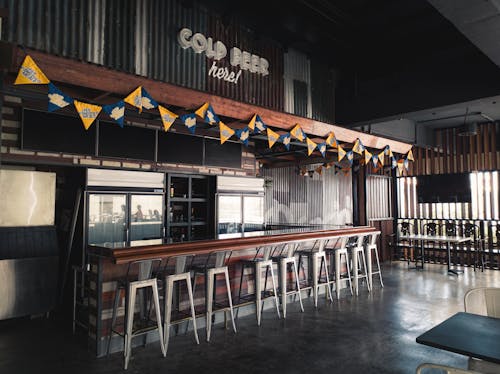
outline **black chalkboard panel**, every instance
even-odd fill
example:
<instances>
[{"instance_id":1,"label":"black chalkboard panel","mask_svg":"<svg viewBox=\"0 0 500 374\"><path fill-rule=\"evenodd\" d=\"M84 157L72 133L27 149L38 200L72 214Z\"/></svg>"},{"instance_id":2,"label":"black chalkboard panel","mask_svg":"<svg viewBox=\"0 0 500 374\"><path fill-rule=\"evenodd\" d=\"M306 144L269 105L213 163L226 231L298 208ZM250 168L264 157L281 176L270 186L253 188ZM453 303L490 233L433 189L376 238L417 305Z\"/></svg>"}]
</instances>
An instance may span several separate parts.
<instances>
[{"instance_id":1,"label":"black chalkboard panel","mask_svg":"<svg viewBox=\"0 0 500 374\"><path fill-rule=\"evenodd\" d=\"M95 124L86 131L80 119L80 118L51 113L25 109L23 112L23 116L21 138L21 148L27 150L70 153L86 155L95 155L95 150L96 129Z\"/></svg>"},{"instance_id":2,"label":"black chalkboard panel","mask_svg":"<svg viewBox=\"0 0 500 374\"><path fill-rule=\"evenodd\" d=\"M154 161L155 147L155 131L151 129L128 126L121 128L118 124L100 121L99 126L99 156L144 160Z\"/></svg>"},{"instance_id":3,"label":"black chalkboard panel","mask_svg":"<svg viewBox=\"0 0 500 374\"><path fill-rule=\"evenodd\" d=\"M236 168L241 168L241 155L242 151L240 143L231 142L227 142L221 145L220 140L216 139L205 138L205 165L210 166L216 166Z\"/></svg>"},{"instance_id":4,"label":"black chalkboard panel","mask_svg":"<svg viewBox=\"0 0 500 374\"><path fill-rule=\"evenodd\" d=\"M463 174L424 175L417 177L417 197L419 203L439 203L462 202L471 202L471 189L470 174Z\"/></svg>"},{"instance_id":5,"label":"black chalkboard panel","mask_svg":"<svg viewBox=\"0 0 500 374\"><path fill-rule=\"evenodd\" d=\"M178 134L170 132L165 133L160 131L158 139L158 162L164 162L181 163L197 165L202 165L203 161L203 138L201 137Z\"/></svg>"}]
</instances>

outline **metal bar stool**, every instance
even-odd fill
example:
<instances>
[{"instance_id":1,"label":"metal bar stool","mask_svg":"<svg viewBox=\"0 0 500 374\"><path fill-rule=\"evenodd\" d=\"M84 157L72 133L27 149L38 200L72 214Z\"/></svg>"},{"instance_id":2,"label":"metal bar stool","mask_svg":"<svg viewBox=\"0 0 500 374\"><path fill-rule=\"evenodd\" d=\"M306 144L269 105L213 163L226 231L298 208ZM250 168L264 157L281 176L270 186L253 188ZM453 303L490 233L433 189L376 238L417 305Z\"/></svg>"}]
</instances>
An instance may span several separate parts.
<instances>
[{"instance_id":1,"label":"metal bar stool","mask_svg":"<svg viewBox=\"0 0 500 374\"><path fill-rule=\"evenodd\" d=\"M212 322L212 317L215 312L223 310L225 319L227 309L229 309L234 332L237 333L234 317L230 284L227 265L233 251L222 251L218 252L210 252L204 265L193 265L192 269L194 272L194 284L193 293L195 289L197 276L205 276L206 297L205 295L206 317L206 326L207 342L210 341ZM215 295L216 287L213 286L216 282L217 275L222 274L224 275L227 292L228 302L229 306L214 310L214 306L218 306Z\"/></svg>"},{"instance_id":2,"label":"metal bar stool","mask_svg":"<svg viewBox=\"0 0 500 374\"><path fill-rule=\"evenodd\" d=\"M274 298L278 318L281 318L279 307L278 293L276 287L276 281L273 268L273 261L269 258L270 252L269 248L257 248L255 258L248 260L241 260L242 264L242 271L240 279L239 295L239 299L251 296L255 297L257 323L260 327L261 321L261 316L265 301L270 297ZM255 290L255 295L249 295L241 296L241 294L245 267L252 266L254 270ZM271 274L272 292L267 290L267 280L269 272ZM262 273L265 268L265 283L263 288L262 281ZM262 249L264 253L262 257L259 256ZM238 316L239 309L238 308L237 314Z\"/></svg>"},{"instance_id":3,"label":"metal bar stool","mask_svg":"<svg viewBox=\"0 0 500 374\"><path fill-rule=\"evenodd\" d=\"M127 369L131 354L132 338L136 336L143 335L151 331L158 331L161 349L163 356L166 356L160 309L158 288L156 274L161 265L162 259L153 259L151 260L142 260L129 263L125 278L118 281L115 296L112 319L108 341L107 354L109 354L112 336L114 332L124 338L124 369ZM116 330L115 329L118 308L122 289L125 291L125 312L124 329L123 333ZM141 317L136 326L134 326L134 321L136 298L137 292L149 290L152 292L152 300L148 303L148 296L143 292L139 294ZM149 319L150 315L150 310L146 310L151 301L154 305L156 319L153 321Z\"/></svg>"},{"instance_id":4,"label":"metal bar stool","mask_svg":"<svg viewBox=\"0 0 500 374\"><path fill-rule=\"evenodd\" d=\"M350 247L353 284L354 290L357 296L359 293L359 280L364 278L367 282L367 286L369 293L371 290L371 285L369 280L366 262L364 249L363 242L364 235L356 235L353 240L354 245Z\"/></svg>"},{"instance_id":5,"label":"metal bar stool","mask_svg":"<svg viewBox=\"0 0 500 374\"><path fill-rule=\"evenodd\" d=\"M349 254L347 245L349 237L340 237L340 246L338 247L329 248L328 252L335 254L329 258L334 261L334 266L331 267L335 269L334 273L335 281L335 291L338 299L340 299L340 291L342 283L347 284L352 296L353 294L353 290L351 276L349 261ZM342 257L346 258L345 259L346 267L346 276L342 277L341 267Z\"/></svg>"},{"instance_id":6,"label":"metal bar stool","mask_svg":"<svg viewBox=\"0 0 500 374\"><path fill-rule=\"evenodd\" d=\"M299 280L297 262L295 256L295 252L299 246L286 243L281 249L279 255L272 255L271 260L278 265L279 280L279 284L281 299L281 303L283 314L283 318L286 318L286 314L287 296L292 295L298 295L301 311L304 312L304 310L301 295L301 290ZM287 280L288 276L288 267L290 267L295 280L295 289L288 291L288 284Z\"/></svg>"},{"instance_id":7,"label":"metal bar stool","mask_svg":"<svg viewBox=\"0 0 500 374\"><path fill-rule=\"evenodd\" d=\"M373 274L379 274L379 278L381 287L384 287L381 272L379 257L376 243L377 239L380 234L381 233L377 231L366 236L367 240L365 244L365 252L368 275L368 277L370 284L372 290L373 288ZM376 264L376 271L373 271L372 258L372 250L375 254Z\"/></svg>"},{"instance_id":8,"label":"metal bar stool","mask_svg":"<svg viewBox=\"0 0 500 374\"><path fill-rule=\"evenodd\" d=\"M168 258L163 271L162 276L165 290L164 311L164 322L163 326L165 351L168 351L172 313L174 304L179 305L180 300L174 301L174 285L180 286L180 283L185 282L187 290L190 308L190 315L186 314L188 319L193 321L193 329L196 342L199 345L199 339L197 331L193 292L191 282L191 272L185 272L185 256L171 257L177 262L173 270L169 265L169 261L171 258ZM178 314L182 314L182 311L177 310ZM195 256L191 256L192 259Z\"/></svg>"}]
</instances>

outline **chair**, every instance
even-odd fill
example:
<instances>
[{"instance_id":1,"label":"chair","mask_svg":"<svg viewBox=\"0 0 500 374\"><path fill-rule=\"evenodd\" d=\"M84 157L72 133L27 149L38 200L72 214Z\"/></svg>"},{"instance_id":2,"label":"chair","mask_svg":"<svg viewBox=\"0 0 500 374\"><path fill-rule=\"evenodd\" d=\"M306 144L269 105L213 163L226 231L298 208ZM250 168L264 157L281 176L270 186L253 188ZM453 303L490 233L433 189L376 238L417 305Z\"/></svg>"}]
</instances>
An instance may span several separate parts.
<instances>
[{"instance_id":1,"label":"chair","mask_svg":"<svg viewBox=\"0 0 500 374\"><path fill-rule=\"evenodd\" d=\"M430 263L430 260L436 262L436 252L440 253L442 250L441 245L442 244L430 241L427 241L427 244L431 246L427 248L424 247L424 257L426 249L429 253L428 259ZM441 227L438 223L434 222L429 222L423 225L423 234L430 236L435 236L439 235L441 231ZM426 258L422 258L422 263L424 263ZM442 263L442 258L440 258L440 263Z\"/></svg>"},{"instance_id":2,"label":"chair","mask_svg":"<svg viewBox=\"0 0 500 374\"><path fill-rule=\"evenodd\" d=\"M402 253L404 258L409 263L411 258L413 257L413 251L414 247L411 241L407 239L401 237L401 235L406 236L411 235L415 233L413 226L410 222L404 221L398 224L396 235L396 241L394 244L397 248L401 248L403 249Z\"/></svg>"},{"instance_id":3,"label":"chair","mask_svg":"<svg viewBox=\"0 0 500 374\"><path fill-rule=\"evenodd\" d=\"M445 231L445 235L451 237L455 237L460 236L460 226L451 221L447 221L444 225ZM455 247L455 251L456 255L454 263L457 264L462 261L461 260L458 255L459 252L458 245ZM450 259L451 257L451 252L452 250L451 245L449 242L450 248Z\"/></svg>"},{"instance_id":4,"label":"chair","mask_svg":"<svg viewBox=\"0 0 500 374\"><path fill-rule=\"evenodd\" d=\"M472 223L468 222L465 223L463 232L464 236L471 237L472 239L472 247L470 247L470 251L474 252L473 260L474 272L476 269L476 267L480 261L481 271L484 271L484 266L485 262L484 255L485 240L480 237L480 227Z\"/></svg>"},{"instance_id":5,"label":"chair","mask_svg":"<svg viewBox=\"0 0 500 374\"><path fill-rule=\"evenodd\" d=\"M440 370L442 372L440 373L451 374L483 374L478 372L469 370L456 368L448 366L436 364L428 363L424 363L420 365L419 365L416 370L416 374L435 373L436 373L436 369ZM424 370L426 369L431 369L429 370Z\"/></svg>"},{"instance_id":6,"label":"chair","mask_svg":"<svg viewBox=\"0 0 500 374\"><path fill-rule=\"evenodd\" d=\"M212 318L215 312L223 309L225 314L228 308L230 312L233 330L236 334L237 331L235 323L228 269L227 263L228 265L232 252L233 251L222 251L218 252L213 252L209 253L204 264L196 265L191 265L191 270L194 271L194 281L193 294L196 287L196 281L198 277L203 276L205 280L206 293L205 297L206 315L206 339L208 343L210 341L212 322ZM221 306L216 301L216 281L217 275L224 275L228 300L228 307L222 306L219 310L214 310L214 306Z\"/></svg>"},{"instance_id":7,"label":"chair","mask_svg":"<svg viewBox=\"0 0 500 374\"><path fill-rule=\"evenodd\" d=\"M373 278L372 278L374 274L378 274L381 287L384 287L381 272L379 257L376 243L377 239L380 234L381 233L377 231L366 236L364 245L365 247L366 264L367 264L368 277L370 284L371 289L373 289ZM373 272L372 259L372 251L375 255L376 263L375 262L376 268Z\"/></svg>"},{"instance_id":8,"label":"chair","mask_svg":"<svg viewBox=\"0 0 500 374\"><path fill-rule=\"evenodd\" d=\"M158 331L161 349L164 358L166 355L160 309L157 276L162 260L160 259L152 259L150 260L140 260L129 263L125 277L117 281L117 286L115 292L115 297L113 306L112 319L108 340L107 353L109 356L112 336L115 333L123 337L124 343L124 369L127 369L131 354L132 338L153 331ZM119 303L122 291L125 291L125 302L124 331L122 332L115 330ZM139 296L140 312L140 320L134 326L134 320L137 292L140 292ZM155 320L150 319L150 309L147 308L153 303L155 310ZM150 295L145 292L149 290L152 294L152 299L150 300Z\"/></svg>"},{"instance_id":9,"label":"chair","mask_svg":"<svg viewBox=\"0 0 500 374\"><path fill-rule=\"evenodd\" d=\"M199 340L197 331L195 310L192 286L191 281L191 273L184 271L185 267L185 256L180 256L182 264L181 269L177 269L177 263L174 269L169 268L169 259L177 260L177 257L172 257L167 259L166 264L161 274L158 278L164 287L164 312L163 327L165 351L168 351L170 332L170 328L172 324L172 318L173 304L177 305L176 311L178 315L185 314L187 318L193 321L193 329L196 342L199 345ZM177 300L174 302L174 286L183 282L185 283L188 295L190 309L190 313L183 313L179 310L180 298L179 287L177 294Z\"/></svg>"},{"instance_id":10,"label":"chair","mask_svg":"<svg viewBox=\"0 0 500 374\"><path fill-rule=\"evenodd\" d=\"M363 243L364 235L357 235L357 236L350 238L352 245L348 242L348 247L351 253L351 275L353 279L353 285L354 291L358 296L359 292L359 281L366 278L367 288L370 293L371 291L371 283L369 279L369 276L366 258L365 255L365 248Z\"/></svg>"},{"instance_id":11,"label":"chair","mask_svg":"<svg viewBox=\"0 0 500 374\"><path fill-rule=\"evenodd\" d=\"M500 288L484 287L471 289L464 295L464 306L466 312L496 318L500 318ZM469 358L469 369L476 369L484 373L500 373L500 365L472 358Z\"/></svg>"},{"instance_id":12,"label":"chair","mask_svg":"<svg viewBox=\"0 0 500 374\"><path fill-rule=\"evenodd\" d=\"M332 247L326 249L327 252L330 253L330 261L331 265L330 268L335 270L331 277L335 279L335 290L337 299L340 299L340 292L341 282L345 282L349 289L352 296L353 294L353 290L349 260L349 256L348 247L349 237L340 237L340 246L337 246L337 243ZM344 256L345 260L346 268L346 272L342 278L341 268L342 256Z\"/></svg>"}]
</instances>

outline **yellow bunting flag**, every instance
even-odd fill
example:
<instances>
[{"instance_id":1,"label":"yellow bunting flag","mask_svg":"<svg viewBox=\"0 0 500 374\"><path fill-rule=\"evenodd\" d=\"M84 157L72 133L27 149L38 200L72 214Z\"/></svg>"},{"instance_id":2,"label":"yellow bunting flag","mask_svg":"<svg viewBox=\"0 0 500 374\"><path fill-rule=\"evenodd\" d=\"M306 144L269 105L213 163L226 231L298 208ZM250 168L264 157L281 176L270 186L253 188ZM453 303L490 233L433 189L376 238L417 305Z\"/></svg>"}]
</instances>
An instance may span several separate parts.
<instances>
[{"instance_id":1,"label":"yellow bunting flag","mask_svg":"<svg viewBox=\"0 0 500 374\"><path fill-rule=\"evenodd\" d=\"M404 167L404 163L403 159L401 159L397 161L397 165L400 175L402 175Z\"/></svg>"},{"instance_id":2,"label":"yellow bunting flag","mask_svg":"<svg viewBox=\"0 0 500 374\"><path fill-rule=\"evenodd\" d=\"M139 86L126 97L124 99L125 102L139 109L139 112L142 112L143 105L142 104L142 86Z\"/></svg>"},{"instance_id":3,"label":"yellow bunting flag","mask_svg":"<svg viewBox=\"0 0 500 374\"><path fill-rule=\"evenodd\" d=\"M392 150L390 148L388 144L384 149L386 155L387 155L391 158L395 157L393 155L393 154Z\"/></svg>"},{"instance_id":4,"label":"yellow bunting flag","mask_svg":"<svg viewBox=\"0 0 500 374\"><path fill-rule=\"evenodd\" d=\"M235 131L221 121L219 121L220 139L220 143L222 144L232 136L235 134Z\"/></svg>"},{"instance_id":5,"label":"yellow bunting flag","mask_svg":"<svg viewBox=\"0 0 500 374\"><path fill-rule=\"evenodd\" d=\"M319 166L314 170L320 175L322 175L323 170L323 166L321 165Z\"/></svg>"},{"instance_id":6,"label":"yellow bunting flag","mask_svg":"<svg viewBox=\"0 0 500 374\"><path fill-rule=\"evenodd\" d=\"M273 131L269 128L267 128L267 134L269 146L269 148L273 148L272 147L279 138L279 134Z\"/></svg>"},{"instance_id":7,"label":"yellow bunting flag","mask_svg":"<svg viewBox=\"0 0 500 374\"><path fill-rule=\"evenodd\" d=\"M331 147L337 147L338 145L337 139L336 138L334 132L330 132L326 140L326 143Z\"/></svg>"},{"instance_id":8,"label":"yellow bunting flag","mask_svg":"<svg viewBox=\"0 0 500 374\"><path fill-rule=\"evenodd\" d=\"M195 111L195 114L199 117L203 119L204 119L206 112L209 106L209 103L207 102L205 103Z\"/></svg>"},{"instance_id":9,"label":"yellow bunting flag","mask_svg":"<svg viewBox=\"0 0 500 374\"><path fill-rule=\"evenodd\" d=\"M172 112L166 108L160 105L158 107L161 118L164 128L165 132L167 132L170 128L174 122L178 115Z\"/></svg>"},{"instance_id":10,"label":"yellow bunting flag","mask_svg":"<svg viewBox=\"0 0 500 374\"><path fill-rule=\"evenodd\" d=\"M306 140L308 151L308 156L310 156L316 148L317 146L317 144L313 141L307 137L306 136Z\"/></svg>"},{"instance_id":11,"label":"yellow bunting flag","mask_svg":"<svg viewBox=\"0 0 500 374\"><path fill-rule=\"evenodd\" d=\"M14 83L15 85L24 84L46 84L50 83L50 81L36 64L31 57L27 55L24 60L20 68L16 79Z\"/></svg>"},{"instance_id":12,"label":"yellow bunting flag","mask_svg":"<svg viewBox=\"0 0 500 374\"><path fill-rule=\"evenodd\" d=\"M86 130L90 129L89 128L97 117L102 109L102 107L95 105L77 101L78 100L74 100L74 105L83 123Z\"/></svg>"},{"instance_id":13,"label":"yellow bunting flag","mask_svg":"<svg viewBox=\"0 0 500 374\"><path fill-rule=\"evenodd\" d=\"M366 149L365 150L365 155L364 160L365 164L368 164L370 161L373 155Z\"/></svg>"},{"instance_id":14,"label":"yellow bunting flag","mask_svg":"<svg viewBox=\"0 0 500 374\"><path fill-rule=\"evenodd\" d=\"M407 154L407 159L411 161L414 161L414 157L411 149L410 149Z\"/></svg>"},{"instance_id":15,"label":"yellow bunting flag","mask_svg":"<svg viewBox=\"0 0 500 374\"><path fill-rule=\"evenodd\" d=\"M352 151L356 153L361 155L363 151L365 148L361 141L357 138L352 149Z\"/></svg>"},{"instance_id":16,"label":"yellow bunting flag","mask_svg":"<svg viewBox=\"0 0 500 374\"><path fill-rule=\"evenodd\" d=\"M248 125L249 129L253 132L255 129L256 114L255 113L249 122Z\"/></svg>"},{"instance_id":17,"label":"yellow bunting flag","mask_svg":"<svg viewBox=\"0 0 500 374\"><path fill-rule=\"evenodd\" d=\"M344 175L347 175L345 176L349 175L350 169L350 167L345 167L341 169Z\"/></svg>"},{"instance_id":18,"label":"yellow bunting flag","mask_svg":"<svg viewBox=\"0 0 500 374\"><path fill-rule=\"evenodd\" d=\"M386 152L382 151L378 154L378 159L381 165L383 166L385 161L385 153Z\"/></svg>"},{"instance_id":19,"label":"yellow bunting flag","mask_svg":"<svg viewBox=\"0 0 500 374\"><path fill-rule=\"evenodd\" d=\"M299 124L296 124L294 128L290 131L290 133L292 136L300 141L304 141L305 139L305 135Z\"/></svg>"},{"instance_id":20,"label":"yellow bunting flag","mask_svg":"<svg viewBox=\"0 0 500 374\"><path fill-rule=\"evenodd\" d=\"M345 157L346 153L346 152L339 144L338 147L338 160L339 162Z\"/></svg>"}]
</instances>

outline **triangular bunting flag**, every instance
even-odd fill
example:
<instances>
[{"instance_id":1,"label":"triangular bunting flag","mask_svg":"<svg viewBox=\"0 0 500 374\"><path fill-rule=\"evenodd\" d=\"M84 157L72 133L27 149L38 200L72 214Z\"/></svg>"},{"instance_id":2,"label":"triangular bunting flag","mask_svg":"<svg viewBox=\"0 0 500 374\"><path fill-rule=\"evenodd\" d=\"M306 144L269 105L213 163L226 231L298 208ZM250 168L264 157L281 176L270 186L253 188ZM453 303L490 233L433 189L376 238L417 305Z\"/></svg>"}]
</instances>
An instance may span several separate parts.
<instances>
[{"instance_id":1,"label":"triangular bunting flag","mask_svg":"<svg viewBox=\"0 0 500 374\"><path fill-rule=\"evenodd\" d=\"M105 113L119 124L119 126L123 128L124 124L125 104L123 100L122 100L115 103L103 106L102 108Z\"/></svg>"},{"instance_id":2,"label":"triangular bunting flag","mask_svg":"<svg viewBox=\"0 0 500 374\"><path fill-rule=\"evenodd\" d=\"M364 152L365 155L364 160L365 160L365 164L368 164L372 157L372 153L370 153L366 148Z\"/></svg>"},{"instance_id":3,"label":"triangular bunting flag","mask_svg":"<svg viewBox=\"0 0 500 374\"><path fill-rule=\"evenodd\" d=\"M313 141L307 137L306 136L306 140L308 152L308 156L310 156L316 148L317 146L317 144Z\"/></svg>"},{"instance_id":4,"label":"triangular bunting flag","mask_svg":"<svg viewBox=\"0 0 500 374\"><path fill-rule=\"evenodd\" d=\"M382 151L378 154L378 159L381 165L383 166L385 161L385 153L386 152Z\"/></svg>"},{"instance_id":5,"label":"triangular bunting flag","mask_svg":"<svg viewBox=\"0 0 500 374\"><path fill-rule=\"evenodd\" d=\"M210 103L206 102L195 111L195 114L202 119L205 119L205 114L208 108L209 104Z\"/></svg>"},{"instance_id":6,"label":"triangular bunting flag","mask_svg":"<svg viewBox=\"0 0 500 374\"><path fill-rule=\"evenodd\" d=\"M221 121L219 123L220 139L220 143L222 144L235 134L235 131L226 125Z\"/></svg>"},{"instance_id":7,"label":"triangular bunting flag","mask_svg":"<svg viewBox=\"0 0 500 374\"><path fill-rule=\"evenodd\" d=\"M409 159L407 158L405 159L404 159L403 163L406 170L410 169L409 168Z\"/></svg>"},{"instance_id":8,"label":"triangular bunting flag","mask_svg":"<svg viewBox=\"0 0 500 374\"><path fill-rule=\"evenodd\" d=\"M336 138L334 132L330 132L326 140L326 143L331 147L337 147L338 145L337 139Z\"/></svg>"},{"instance_id":9,"label":"triangular bunting flag","mask_svg":"<svg viewBox=\"0 0 500 374\"><path fill-rule=\"evenodd\" d=\"M379 155L373 155L372 158L373 166L376 167L377 167L377 166L379 162Z\"/></svg>"},{"instance_id":10,"label":"triangular bunting flag","mask_svg":"<svg viewBox=\"0 0 500 374\"><path fill-rule=\"evenodd\" d=\"M167 132L175 121L178 116L178 115L172 112L166 108L160 105L159 104L158 108L162 122L164 127L164 131Z\"/></svg>"},{"instance_id":11,"label":"triangular bunting flag","mask_svg":"<svg viewBox=\"0 0 500 374\"><path fill-rule=\"evenodd\" d=\"M125 102L139 109L139 112L142 112L142 88L143 87L139 86L126 97L124 99Z\"/></svg>"},{"instance_id":12,"label":"triangular bunting flag","mask_svg":"<svg viewBox=\"0 0 500 374\"><path fill-rule=\"evenodd\" d=\"M379 165L379 166L373 168L372 171L374 173L376 173L381 170L382 166L383 165Z\"/></svg>"},{"instance_id":13,"label":"triangular bunting flag","mask_svg":"<svg viewBox=\"0 0 500 374\"><path fill-rule=\"evenodd\" d=\"M189 131L193 134L195 133L196 125L196 117L194 113L188 113L190 114L185 114L180 117L181 121L183 122L186 127L188 127Z\"/></svg>"},{"instance_id":14,"label":"triangular bunting flag","mask_svg":"<svg viewBox=\"0 0 500 374\"><path fill-rule=\"evenodd\" d=\"M318 149L324 158L326 154L327 145L324 141L324 143L321 143L317 145Z\"/></svg>"},{"instance_id":15,"label":"triangular bunting flag","mask_svg":"<svg viewBox=\"0 0 500 374\"><path fill-rule=\"evenodd\" d=\"M349 162L352 165L353 164L354 154L352 150L351 150L346 153L346 157Z\"/></svg>"},{"instance_id":16,"label":"triangular bunting flag","mask_svg":"<svg viewBox=\"0 0 500 374\"><path fill-rule=\"evenodd\" d=\"M390 149L389 145L386 145L385 149L384 147L385 155L386 155L392 158L393 156L394 158L392 150Z\"/></svg>"},{"instance_id":17,"label":"triangular bunting flag","mask_svg":"<svg viewBox=\"0 0 500 374\"><path fill-rule=\"evenodd\" d=\"M391 157L391 165L392 169L396 168L398 163L397 162L396 158L394 157L395 156Z\"/></svg>"},{"instance_id":18,"label":"triangular bunting flag","mask_svg":"<svg viewBox=\"0 0 500 374\"><path fill-rule=\"evenodd\" d=\"M255 123L254 133L261 132L263 132L267 127L259 115L256 115L255 118L254 125Z\"/></svg>"},{"instance_id":19,"label":"triangular bunting flag","mask_svg":"<svg viewBox=\"0 0 500 374\"><path fill-rule=\"evenodd\" d=\"M246 146L248 146L249 137L250 133L250 129L247 127L243 128L245 129L239 129L235 130L235 133L236 135L242 143Z\"/></svg>"},{"instance_id":20,"label":"triangular bunting flag","mask_svg":"<svg viewBox=\"0 0 500 374\"><path fill-rule=\"evenodd\" d=\"M215 125L219 123L220 121L220 120L213 109L211 105L209 105L205 113L204 120L211 125Z\"/></svg>"},{"instance_id":21,"label":"triangular bunting flag","mask_svg":"<svg viewBox=\"0 0 500 374\"><path fill-rule=\"evenodd\" d=\"M24 84L47 84L50 82L49 80L28 54L24 60L20 68L16 79L14 83L15 85Z\"/></svg>"},{"instance_id":22,"label":"triangular bunting flag","mask_svg":"<svg viewBox=\"0 0 500 374\"><path fill-rule=\"evenodd\" d=\"M323 170L323 166L321 165L319 166L314 170L320 175L322 175Z\"/></svg>"},{"instance_id":23,"label":"triangular bunting flag","mask_svg":"<svg viewBox=\"0 0 500 374\"><path fill-rule=\"evenodd\" d=\"M257 115L254 114L252 118L251 119L248 124L248 128L253 132L255 132L255 123Z\"/></svg>"},{"instance_id":24,"label":"triangular bunting flag","mask_svg":"<svg viewBox=\"0 0 500 374\"><path fill-rule=\"evenodd\" d=\"M350 167L346 167L341 169L343 173L345 176L349 175L350 169L351 171Z\"/></svg>"},{"instance_id":25,"label":"triangular bunting flag","mask_svg":"<svg viewBox=\"0 0 500 374\"><path fill-rule=\"evenodd\" d=\"M344 157L346 154L346 152L339 144L337 148L338 150L338 161L340 162Z\"/></svg>"},{"instance_id":26,"label":"triangular bunting flag","mask_svg":"<svg viewBox=\"0 0 500 374\"><path fill-rule=\"evenodd\" d=\"M269 128L267 128L267 134L269 146L269 148L273 148L272 147L279 138L279 134L273 131Z\"/></svg>"},{"instance_id":27,"label":"triangular bunting flag","mask_svg":"<svg viewBox=\"0 0 500 374\"><path fill-rule=\"evenodd\" d=\"M49 82L48 87L48 111L51 112L61 109L73 103L73 99L65 94L61 91L53 84Z\"/></svg>"},{"instance_id":28,"label":"triangular bunting flag","mask_svg":"<svg viewBox=\"0 0 500 374\"><path fill-rule=\"evenodd\" d=\"M407 159L411 161L414 161L414 157L411 149L410 149L407 154Z\"/></svg>"},{"instance_id":29,"label":"triangular bunting flag","mask_svg":"<svg viewBox=\"0 0 500 374\"><path fill-rule=\"evenodd\" d=\"M398 160L397 165L400 175L402 175L404 166L402 158L401 160Z\"/></svg>"},{"instance_id":30,"label":"triangular bunting flag","mask_svg":"<svg viewBox=\"0 0 500 374\"><path fill-rule=\"evenodd\" d=\"M283 145L284 143L285 148L288 150L290 150L290 146L291 136L289 133L284 134L280 135L279 140Z\"/></svg>"},{"instance_id":31,"label":"triangular bunting flag","mask_svg":"<svg viewBox=\"0 0 500 374\"><path fill-rule=\"evenodd\" d=\"M88 130L99 114L103 107L95 105L82 102L74 100L74 105L83 123L86 130Z\"/></svg>"},{"instance_id":32,"label":"triangular bunting flag","mask_svg":"<svg viewBox=\"0 0 500 374\"><path fill-rule=\"evenodd\" d=\"M158 107L158 103L154 100L144 88L142 88L141 93L141 100L142 108L149 109L153 109Z\"/></svg>"},{"instance_id":33,"label":"triangular bunting flag","mask_svg":"<svg viewBox=\"0 0 500 374\"><path fill-rule=\"evenodd\" d=\"M356 140L352 149L352 151L356 153L361 155L365 148L360 139L356 139Z\"/></svg>"},{"instance_id":34,"label":"triangular bunting flag","mask_svg":"<svg viewBox=\"0 0 500 374\"><path fill-rule=\"evenodd\" d=\"M305 133L304 133L299 124L296 124L294 128L290 131L290 134L296 139L300 141L304 141L306 137Z\"/></svg>"}]
</instances>

